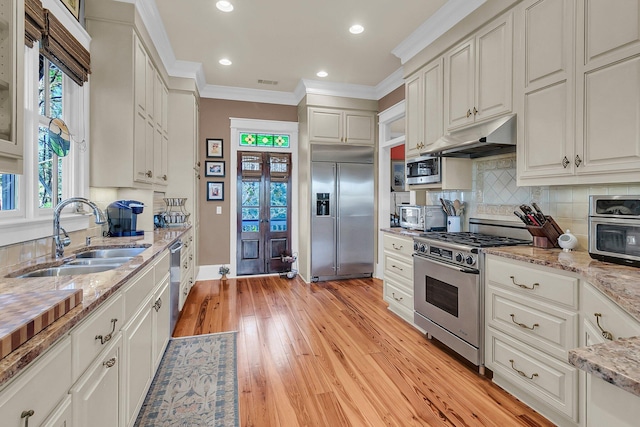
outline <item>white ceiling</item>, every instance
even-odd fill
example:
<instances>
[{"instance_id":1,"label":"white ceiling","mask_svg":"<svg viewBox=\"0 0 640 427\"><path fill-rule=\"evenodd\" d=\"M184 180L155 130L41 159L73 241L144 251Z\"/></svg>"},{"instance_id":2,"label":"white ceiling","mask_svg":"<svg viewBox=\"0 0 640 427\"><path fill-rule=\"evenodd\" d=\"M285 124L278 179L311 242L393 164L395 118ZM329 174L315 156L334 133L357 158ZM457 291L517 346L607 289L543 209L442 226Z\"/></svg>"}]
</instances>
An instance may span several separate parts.
<instances>
[{"instance_id":1,"label":"white ceiling","mask_svg":"<svg viewBox=\"0 0 640 427\"><path fill-rule=\"evenodd\" d=\"M216 9L214 0L145 0L148 25L155 16L150 33L155 40L169 74L185 76L191 70L196 73L202 96L245 99L253 94L265 96L270 94L281 99L291 98L293 105L303 81L307 92L310 86L354 89L365 98L377 99L402 84L402 64L486 0L231 0L236 9L229 14ZM363 24L365 31L358 35L349 34L348 28L355 23ZM217 61L225 56L234 63L230 66L222 66ZM324 80L315 75L323 69L330 74ZM259 79L279 82L275 85L258 84Z\"/></svg>"}]
</instances>

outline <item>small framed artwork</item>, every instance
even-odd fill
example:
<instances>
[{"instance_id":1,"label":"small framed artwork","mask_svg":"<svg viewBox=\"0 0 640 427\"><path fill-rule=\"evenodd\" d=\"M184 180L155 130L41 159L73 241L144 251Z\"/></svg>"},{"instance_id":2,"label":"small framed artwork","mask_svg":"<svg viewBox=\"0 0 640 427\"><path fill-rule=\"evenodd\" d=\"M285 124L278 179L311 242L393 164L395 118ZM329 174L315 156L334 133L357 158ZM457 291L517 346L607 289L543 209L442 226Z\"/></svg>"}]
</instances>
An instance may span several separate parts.
<instances>
[{"instance_id":1,"label":"small framed artwork","mask_svg":"<svg viewBox=\"0 0 640 427\"><path fill-rule=\"evenodd\" d=\"M224 182L207 182L207 201L220 201L224 200Z\"/></svg>"},{"instance_id":2,"label":"small framed artwork","mask_svg":"<svg viewBox=\"0 0 640 427\"><path fill-rule=\"evenodd\" d=\"M206 139L207 149L207 157L214 158L223 158L223 139L213 139L209 138Z\"/></svg>"},{"instance_id":3,"label":"small framed artwork","mask_svg":"<svg viewBox=\"0 0 640 427\"><path fill-rule=\"evenodd\" d=\"M225 177L225 161L205 161L205 177Z\"/></svg>"},{"instance_id":4,"label":"small framed artwork","mask_svg":"<svg viewBox=\"0 0 640 427\"><path fill-rule=\"evenodd\" d=\"M405 191L404 187L405 177L405 161L391 161L391 187L393 191Z\"/></svg>"},{"instance_id":5,"label":"small framed artwork","mask_svg":"<svg viewBox=\"0 0 640 427\"><path fill-rule=\"evenodd\" d=\"M82 0L60 0L73 15L76 19L80 20L80 4Z\"/></svg>"}]
</instances>

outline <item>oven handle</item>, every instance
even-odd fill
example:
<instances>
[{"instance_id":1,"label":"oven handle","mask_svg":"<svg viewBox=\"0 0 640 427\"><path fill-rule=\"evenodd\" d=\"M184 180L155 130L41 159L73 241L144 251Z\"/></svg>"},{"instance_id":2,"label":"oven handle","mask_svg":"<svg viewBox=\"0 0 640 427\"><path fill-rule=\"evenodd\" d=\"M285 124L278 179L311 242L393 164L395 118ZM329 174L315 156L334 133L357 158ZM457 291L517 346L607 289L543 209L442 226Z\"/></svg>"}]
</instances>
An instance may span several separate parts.
<instances>
[{"instance_id":1,"label":"oven handle","mask_svg":"<svg viewBox=\"0 0 640 427\"><path fill-rule=\"evenodd\" d=\"M431 262L447 268L461 272L467 274L480 274L480 270L463 267L456 266L441 262L437 260L425 257L414 253L412 256L421 260Z\"/></svg>"}]
</instances>

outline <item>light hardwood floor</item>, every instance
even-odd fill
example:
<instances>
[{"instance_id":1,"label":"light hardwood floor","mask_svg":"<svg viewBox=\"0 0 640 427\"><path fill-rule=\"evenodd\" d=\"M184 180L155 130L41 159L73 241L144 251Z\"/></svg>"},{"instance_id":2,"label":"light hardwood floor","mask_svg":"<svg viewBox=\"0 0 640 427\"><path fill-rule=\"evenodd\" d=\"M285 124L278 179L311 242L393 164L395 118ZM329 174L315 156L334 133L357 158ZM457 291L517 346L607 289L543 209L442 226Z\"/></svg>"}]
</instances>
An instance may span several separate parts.
<instances>
[{"instance_id":1,"label":"light hardwood floor","mask_svg":"<svg viewBox=\"0 0 640 427\"><path fill-rule=\"evenodd\" d=\"M509 426L549 426L553 424L505 392L437 344L429 341L420 333L389 311L382 298L382 282L376 279L337 281L307 284L298 278L291 280L272 276L244 279L229 279L224 285L217 281L198 282L192 289L173 335L182 336L238 330L238 361L240 422L242 426Z\"/></svg>"}]
</instances>

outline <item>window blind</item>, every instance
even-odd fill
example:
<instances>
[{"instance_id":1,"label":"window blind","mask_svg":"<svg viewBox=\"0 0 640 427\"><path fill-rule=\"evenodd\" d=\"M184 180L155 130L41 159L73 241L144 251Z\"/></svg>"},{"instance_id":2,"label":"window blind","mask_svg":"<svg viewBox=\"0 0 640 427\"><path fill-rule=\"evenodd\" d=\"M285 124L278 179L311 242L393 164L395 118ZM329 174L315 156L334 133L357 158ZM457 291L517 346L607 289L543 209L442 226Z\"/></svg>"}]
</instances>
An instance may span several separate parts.
<instances>
[{"instance_id":1,"label":"window blind","mask_svg":"<svg viewBox=\"0 0 640 427\"><path fill-rule=\"evenodd\" d=\"M45 28L45 23L44 10L40 0L25 0L25 45L31 48L34 44L40 41Z\"/></svg>"},{"instance_id":2,"label":"window blind","mask_svg":"<svg viewBox=\"0 0 640 427\"><path fill-rule=\"evenodd\" d=\"M45 28L41 42L41 53L57 66L79 85L82 86L84 82L88 81L88 75L90 72L90 54L49 10L44 8Z\"/></svg>"}]
</instances>

